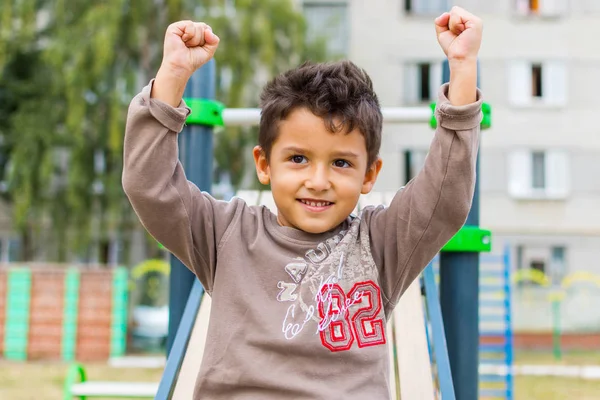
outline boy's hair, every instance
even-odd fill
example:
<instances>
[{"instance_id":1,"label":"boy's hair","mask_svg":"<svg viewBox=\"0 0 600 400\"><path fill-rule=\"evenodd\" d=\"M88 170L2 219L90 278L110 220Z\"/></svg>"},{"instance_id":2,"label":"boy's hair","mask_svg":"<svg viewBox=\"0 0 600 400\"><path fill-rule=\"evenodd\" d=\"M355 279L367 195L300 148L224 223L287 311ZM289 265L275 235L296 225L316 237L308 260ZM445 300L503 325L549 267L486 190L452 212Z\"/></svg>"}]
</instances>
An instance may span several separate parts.
<instances>
[{"instance_id":1,"label":"boy's hair","mask_svg":"<svg viewBox=\"0 0 600 400\"><path fill-rule=\"evenodd\" d=\"M279 122L287 117L294 109L304 107L325 121L326 128L333 133L345 129L347 134L357 127L365 139L368 156L368 168L377 159L381 145L382 115L378 99L373 89L372 81L366 72L348 60L339 62L314 64L309 62L303 64L276 77L264 87L260 100L262 110L259 131L259 144L265 153L267 160L269 160L271 149L278 133Z\"/></svg>"}]
</instances>

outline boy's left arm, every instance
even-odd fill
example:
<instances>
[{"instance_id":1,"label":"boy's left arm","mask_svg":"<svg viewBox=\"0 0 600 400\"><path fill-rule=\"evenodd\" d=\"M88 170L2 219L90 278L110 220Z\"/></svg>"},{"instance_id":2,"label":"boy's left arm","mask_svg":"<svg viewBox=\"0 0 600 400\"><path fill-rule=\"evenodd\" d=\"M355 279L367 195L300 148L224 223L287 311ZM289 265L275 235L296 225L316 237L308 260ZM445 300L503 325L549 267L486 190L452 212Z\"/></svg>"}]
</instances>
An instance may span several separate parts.
<instances>
[{"instance_id":1,"label":"boy's left arm","mask_svg":"<svg viewBox=\"0 0 600 400\"><path fill-rule=\"evenodd\" d=\"M450 66L450 82L440 88L436 110L437 128L421 172L396 194L389 208L374 210L370 220L371 250L379 268L381 285L387 309L394 306L401 295L428 263L463 225L470 210L474 191L476 163L479 143L482 98L477 86L477 58L481 37L481 20L456 6L450 13L446 13L436 19L436 28L440 45L448 57Z\"/></svg>"}]
</instances>

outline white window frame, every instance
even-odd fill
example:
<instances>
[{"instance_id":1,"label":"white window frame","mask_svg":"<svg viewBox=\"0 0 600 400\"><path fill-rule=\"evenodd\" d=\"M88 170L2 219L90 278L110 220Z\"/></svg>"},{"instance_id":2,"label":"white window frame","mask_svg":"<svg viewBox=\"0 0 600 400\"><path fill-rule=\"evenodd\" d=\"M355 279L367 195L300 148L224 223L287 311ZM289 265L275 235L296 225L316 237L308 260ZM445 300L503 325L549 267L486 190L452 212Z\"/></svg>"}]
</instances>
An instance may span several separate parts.
<instances>
[{"instance_id":1,"label":"white window frame","mask_svg":"<svg viewBox=\"0 0 600 400\"><path fill-rule=\"evenodd\" d=\"M403 81L404 83L402 104L407 105L415 105L428 104L436 101L439 89L442 84L442 61L438 60L413 60L404 64L403 69ZM420 86L421 82L420 67L421 64L429 64L429 98L425 100L421 100L420 91Z\"/></svg>"},{"instance_id":2,"label":"white window frame","mask_svg":"<svg viewBox=\"0 0 600 400\"><path fill-rule=\"evenodd\" d=\"M535 149L526 149L521 148L511 150L508 156L508 192L511 197L515 199L544 200L559 200L566 199L570 193L570 167L569 156L566 151L558 149L541 150ZM544 164L545 173L544 178L545 184L543 188L533 188L533 153L543 151L545 155Z\"/></svg>"},{"instance_id":3,"label":"white window frame","mask_svg":"<svg viewBox=\"0 0 600 400\"><path fill-rule=\"evenodd\" d=\"M452 5L452 0L410 0L411 4L411 9L409 10L406 9L407 0L402 0L402 10L405 15L410 16L436 16L450 9Z\"/></svg>"},{"instance_id":4,"label":"white window frame","mask_svg":"<svg viewBox=\"0 0 600 400\"><path fill-rule=\"evenodd\" d=\"M512 106L519 107L533 107L537 106L548 107L565 107L568 102L568 66L566 62L561 60L550 60L539 62L527 60L513 60L509 62L508 72L509 94L509 102ZM542 81L542 97L533 96L533 78L532 73L534 65L541 65Z\"/></svg>"}]
</instances>

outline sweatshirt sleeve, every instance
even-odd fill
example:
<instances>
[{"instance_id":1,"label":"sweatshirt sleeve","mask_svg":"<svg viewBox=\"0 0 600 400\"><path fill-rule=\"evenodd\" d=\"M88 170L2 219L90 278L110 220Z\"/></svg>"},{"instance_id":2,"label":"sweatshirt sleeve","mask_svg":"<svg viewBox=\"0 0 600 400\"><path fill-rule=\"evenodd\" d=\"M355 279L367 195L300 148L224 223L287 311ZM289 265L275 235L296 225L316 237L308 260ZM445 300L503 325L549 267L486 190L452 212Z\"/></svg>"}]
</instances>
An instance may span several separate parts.
<instances>
[{"instance_id":1,"label":"sweatshirt sleeve","mask_svg":"<svg viewBox=\"0 0 600 400\"><path fill-rule=\"evenodd\" d=\"M372 209L368 221L371 249L375 261L379 269L382 290L386 298L386 309L394 307L405 290L440 250L464 224L471 208L476 176L476 162L479 143L482 97L478 89L476 102L462 106L453 106L447 98L449 86L447 83L440 88L436 110L437 128L422 170L404 187L398 191L388 208L382 206Z\"/></svg>"},{"instance_id":2,"label":"sweatshirt sleeve","mask_svg":"<svg viewBox=\"0 0 600 400\"><path fill-rule=\"evenodd\" d=\"M183 127L190 110L183 101L176 108L150 97L153 80L130 103L126 123L122 184L125 192L134 210L142 224L151 235L177 257L185 265L197 275L207 292L211 292L215 272L217 248L222 237L243 206L243 202L239 201L228 202L216 200L206 193L201 192L197 186L187 180L182 166L178 158L178 134Z\"/></svg>"}]
</instances>

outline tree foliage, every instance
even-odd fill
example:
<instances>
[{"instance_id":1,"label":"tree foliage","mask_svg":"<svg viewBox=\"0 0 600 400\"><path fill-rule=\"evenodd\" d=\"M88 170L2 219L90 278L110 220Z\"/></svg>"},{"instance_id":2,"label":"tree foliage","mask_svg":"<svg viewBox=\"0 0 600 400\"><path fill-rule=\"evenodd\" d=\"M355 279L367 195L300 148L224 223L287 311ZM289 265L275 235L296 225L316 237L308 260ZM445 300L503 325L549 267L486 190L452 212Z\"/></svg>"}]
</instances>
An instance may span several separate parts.
<instances>
[{"instance_id":1,"label":"tree foliage","mask_svg":"<svg viewBox=\"0 0 600 400\"><path fill-rule=\"evenodd\" d=\"M74 254L84 259L104 259L102 247L111 240L122 239L126 244L128 233L139 226L121 189L122 149L125 119L129 101L155 74L160 64L164 31L169 23L181 19L201 20L210 24L222 40L217 56L217 98L229 107L248 107L257 105L258 88L270 77L306 59L324 59L323 43L306 43L306 26L300 11L291 0L209 0L201 2L189 0L103 0L3 0L0 15L0 169L3 181L0 190L4 198L12 204L15 226L22 236L24 260L40 257L64 261ZM244 174L244 152L256 134L229 127L217 135L215 157L219 169L230 171L236 185Z\"/></svg>"}]
</instances>

